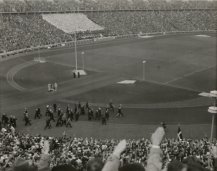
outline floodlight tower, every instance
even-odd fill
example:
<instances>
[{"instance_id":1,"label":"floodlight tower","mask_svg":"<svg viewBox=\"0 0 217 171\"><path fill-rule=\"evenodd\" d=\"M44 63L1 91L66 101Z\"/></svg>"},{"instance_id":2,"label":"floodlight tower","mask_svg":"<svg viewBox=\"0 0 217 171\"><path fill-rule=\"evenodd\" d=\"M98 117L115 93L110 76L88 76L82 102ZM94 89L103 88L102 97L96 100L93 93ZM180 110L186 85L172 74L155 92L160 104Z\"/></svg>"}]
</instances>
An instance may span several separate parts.
<instances>
[{"instance_id":1,"label":"floodlight tower","mask_svg":"<svg viewBox=\"0 0 217 171\"><path fill-rule=\"evenodd\" d=\"M46 62L44 58L41 57L40 46L40 44L37 48L37 57L35 58L34 59L35 62L44 63Z\"/></svg>"},{"instance_id":2,"label":"floodlight tower","mask_svg":"<svg viewBox=\"0 0 217 171\"><path fill-rule=\"evenodd\" d=\"M81 53L82 61L83 68L82 69L78 69L78 59L77 44L77 30L75 30L74 35L74 48L75 62L75 69L73 70L73 74L74 72L77 76L77 74L82 75L87 75L87 74L84 70L84 56L85 52L82 51Z\"/></svg>"},{"instance_id":3,"label":"floodlight tower","mask_svg":"<svg viewBox=\"0 0 217 171\"><path fill-rule=\"evenodd\" d=\"M75 55L75 73L77 73L78 67L77 53L77 38L76 31L75 29L74 37L75 41L74 39L75 47L74 46L75 49L74 51Z\"/></svg>"},{"instance_id":4,"label":"floodlight tower","mask_svg":"<svg viewBox=\"0 0 217 171\"><path fill-rule=\"evenodd\" d=\"M215 121L215 117L217 113L217 103L216 105L217 101L217 90L214 90L210 92L210 95L213 100L213 105L208 108L208 112L212 114L212 119L211 130L210 137L210 141L212 141L213 137L214 129Z\"/></svg>"},{"instance_id":5,"label":"floodlight tower","mask_svg":"<svg viewBox=\"0 0 217 171\"><path fill-rule=\"evenodd\" d=\"M77 73L78 68L78 64L77 60L78 62L77 57L77 38L76 31L75 29L74 36L74 42L73 40L72 33L70 36L72 40L74 43L74 48L75 62L75 70L72 71L75 73Z\"/></svg>"},{"instance_id":6,"label":"floodlight tower","mask_svg":"<svg viewBox=\"0 0 217 171\"><path fill-rule=\"evenodd\" d=\"M208 109L208 112L212 114L212 121L211 128L210 141L212 141L213 137L214 129L215 121L215 117L217 113L217 80L216 78L215 81L215 86L216 90L210 91L210 93L203 92L198 95L200 95L206 97L212 98L213 102L212 107L211 105ZM216 48L217 46L217 28L216 30ZM217 65L217 47L216 49L216 67ZM217 67L216 69L216 77L217 79Z\"/></svg>"}]
</instances>

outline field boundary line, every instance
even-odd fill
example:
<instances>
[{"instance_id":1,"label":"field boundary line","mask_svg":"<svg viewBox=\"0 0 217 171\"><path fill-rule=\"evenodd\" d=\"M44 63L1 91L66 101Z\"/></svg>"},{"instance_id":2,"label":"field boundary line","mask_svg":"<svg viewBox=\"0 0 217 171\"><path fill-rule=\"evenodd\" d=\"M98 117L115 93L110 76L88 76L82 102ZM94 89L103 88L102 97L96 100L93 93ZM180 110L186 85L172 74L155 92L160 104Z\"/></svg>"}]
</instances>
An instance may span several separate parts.
<instances>
[{"instance_id":1,"label":"field boundary line","mask_svg":"<svg viewBox=\"0 0 217 171\"><path fill-rule=\"evenodd\" d=\"M177 81L178 80L182 80L180 79L186 78L197 73L199 73L207 70L212 68L216 67L216 64L199 70L196 70L194 71L183 75L183 76L175 78L171 80L164 83L165 85L170 84L173 82Z\"/></svg>"},{"instance_id":2,"label":"field boundary line","mask_svg":"<svg viewBox=\"0 0 217 171\"><path fill-rule=\"evenodd\" d=\"M161 109L178 108L188 108L201 107L206 106L210 104L208 101L204 102L197 102L193 100L197 100L196 99L192 99L192 100L179 101L173 102L160 103L142 104L122 104L123 108L132 109ZM89 102L90 105L96 107L107 107L108 104L104 103L93 103ZM60 102L72 104L78 103L78 101L71 100L65 99L59 99L61 100L57 100ZM203 99L205 98L198 97L197 99ZM81 100L80 103L85 103L87 102L83 102ZM115 108L116 107L119 105L115 104ZM192 103L187 103L190 101Z\"/></svg>"},{"instance_id":3,"label":"field boundary line","mask_svg":"<svg viewBox=\"0 0 217 171\"><path fill-rule=\"evenodd\" d=\"M14 81L14 76L21 70L24 68L29 67L27 66L31 66L35 64L35 61L27 61L29 62L25 62L20 64L13 67L8 71L6 75L8 84L12 86L14 88L20 91L24 91L27 89L23 87L16 83L15 79Z\"/></svg>"}]
</instances>

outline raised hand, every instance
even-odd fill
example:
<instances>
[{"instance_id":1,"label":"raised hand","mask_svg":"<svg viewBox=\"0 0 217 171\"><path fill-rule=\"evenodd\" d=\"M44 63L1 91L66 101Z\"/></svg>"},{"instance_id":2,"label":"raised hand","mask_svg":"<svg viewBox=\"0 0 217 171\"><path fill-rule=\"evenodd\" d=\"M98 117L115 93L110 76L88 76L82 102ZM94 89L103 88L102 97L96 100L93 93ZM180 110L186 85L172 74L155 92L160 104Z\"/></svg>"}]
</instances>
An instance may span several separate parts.
<instances>
[{"instance_id":1,"label":"raised hand","mask_svg":"<svg viewBox=\"0 0 217 171\"><path fill-rule=\"evenodd\" d=\"M164 128L162 127L158 127L154 133L153 133L151 137L152 145L159 146L165 134Z\"/></svg>"},{"instance_id":2,"label":"raised hand","mask_svg":"<svg viewBox=\"0 0 217 171\"><path fill-rule=\"evenodd\" d=\"M210 151L214 158L217 158L217 147L213 145L210 150Z\"/></svg>"},{"instance_id":3,"label":"raised hand","mask_svg":"<svg viewBox=\"0 0 217 171\"><path fill-rule=\"evenodd\" d=\"M117 146L115 148L113 152L113 154L119 157L120 155L126 148L127 143L126 140L121 140Z\"/></svg>"},{"instance_id":4,"label":"raised hand","mask_svg":"<svg viewBox=\"0 0 217 171\"><path fill-rule=\"evenodd\" d=\"M50 149L49 141L47 140L44 141L44 146L42 150L43 155L44 154L48 154Z\"/></svg>"}]
</instances>

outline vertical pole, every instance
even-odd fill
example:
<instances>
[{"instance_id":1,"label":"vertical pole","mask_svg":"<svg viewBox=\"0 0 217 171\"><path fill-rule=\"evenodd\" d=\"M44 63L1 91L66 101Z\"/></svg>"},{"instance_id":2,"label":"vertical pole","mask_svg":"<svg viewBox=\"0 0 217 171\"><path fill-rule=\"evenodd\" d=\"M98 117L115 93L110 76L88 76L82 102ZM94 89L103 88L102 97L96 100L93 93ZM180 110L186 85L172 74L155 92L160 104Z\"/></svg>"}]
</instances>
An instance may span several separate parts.
<instances>
[{"instance_id":1,"label":"vertical pole","mask_svg":"<svg viewBox=\"0 0 217 171\"><path fill-rule=\"evenodd\" d=\"M216 39L216 45L215 50L216 48L216 55L215 53L216 57L215 55L216 59L216 66L217 64L217 23L215 23L216 25L215 33L216 33L215 37ZM214 106L217 107L217 98L215 98L214 102ZM217 91L217 79L214 81L216 81L215 83L215 87ZM217 66L216 68L216 79L217 77ZM215 138L217 138L217 134L216 135L215 133ZM216 121L213 121L213 125L215 122ZM216 133L217 133L217 129L216 129ZM217 124L216 127L217 128Z\"/></svg>"},{"instance_id":2,"label":"vertical pole","mask_svg":"<svg viewBox=\"0 0 217 171\"><path fill-rule=\"evenodd\" d=\"M41 57L40 52L40 47L38 47L38 53L39 63L41 60L41 58L40 55Z\"/></svg>"},{"instance_id":3,"label":"vertical pole","mask_svg":"<svg viewBox=\"0 0 217 171\"><path fill-rule=\"evenodd\" d=\"M216 61L216 66L217 64L217 22L216 24L216 31L215 29L216 36L215 34L216 40L216 47L215 45L216 53L215 51L216 55L215 53L216 57L215 55ZM217 91L217 78L215 81L215 87ZM216 107L217 105L217 98L215 98L215 103L214 101ZM217 77L217 66L216 69L216 74L215 72L216 75L216 79Z\"/></svg>"},{"instance_id":4,"label":"vertical pole","mask_svg":"<svg viewBox=\"0 0 217 171\"><path fill-rule=\"evenodd\" d=\"M82 53L82 61L83 71L84 69L84 52L82 51L81 55Z\"/></svg>"},{"instance_id":5,"label":"vertical pole","mask_svg":"<svg viewBox=\"0 0 217 171\"><path fill-rule=\"evenodd\" d=\"M143 63L143 82L145 80L144 73L144 65L145 65L143 61L142 65Z\"/></svg>"},{"instance_id":6,"label":"vertical pole","mask_svg":"<svg viewBox=\"0 0 217 171\"><path fill-rule=\"evenodd\" d=\"M143 66L141 67L143 67L142 72L143 81L145 81L145 67L146 61L144 59L142 62Z\"/></svg>"},{"instance_id":7,"label":"vertical pole","mask_svg":"<svg viewBox=\"0 0 217 171\"><path fill-rule=\"evenodd\" d=\"M74 38L75 36L75 42L74 40L75 44L75 70L77 73L77 66L78 68L77 64L78 66L77 61L77 43L76 30L74 36L75 34Z\"/></svg>"},{"instance_id":8,"label":"vertical pole","mask_svg":"<svg viewBox=\"0 0 217 171\"><path fill-rule=\"evenodd\" d=\"M212 117L212 121L211 130L210 141L214 140L213 139L214 125L215 118L215 114L213 114Z\"/></svg>"}]
</instances>

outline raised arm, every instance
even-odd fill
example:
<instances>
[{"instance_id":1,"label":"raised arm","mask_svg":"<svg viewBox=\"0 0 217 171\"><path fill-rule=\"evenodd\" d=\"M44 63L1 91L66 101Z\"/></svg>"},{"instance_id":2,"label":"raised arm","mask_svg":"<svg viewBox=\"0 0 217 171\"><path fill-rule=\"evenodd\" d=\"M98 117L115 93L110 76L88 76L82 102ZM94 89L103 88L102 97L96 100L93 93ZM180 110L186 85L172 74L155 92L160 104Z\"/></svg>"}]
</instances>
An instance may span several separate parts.
<instances>
[{"instance_id":1,"label":"raised arm","mask_svg":"<svg viewBox=\"0 0 217 171\"><path fill-rule=\"evenodd\" d=\"M159 129L158 127L154 133L153 133L151 138L152 144L150 151L149 158L148 156L147 166L146 170L149 171L160 171L162 168L162 152L160 148L160 144L165 134L164 128L163 127L159 127Z\"/></svg>"},{"instance_id":2,"label":"raised arm","mask_svg":"<svg viewBox=\"0 0 217 171\"><path fill-rule=\"evenodd\" d=\"M126 140L123 140L119 142L119 143L115 148L113 152L109 157L106 162L106 163L103 168L102 171L118 171L119 165L120 165L120 161L119 161L121 153L126 149Z\"/></svg>"}]
</instances>

